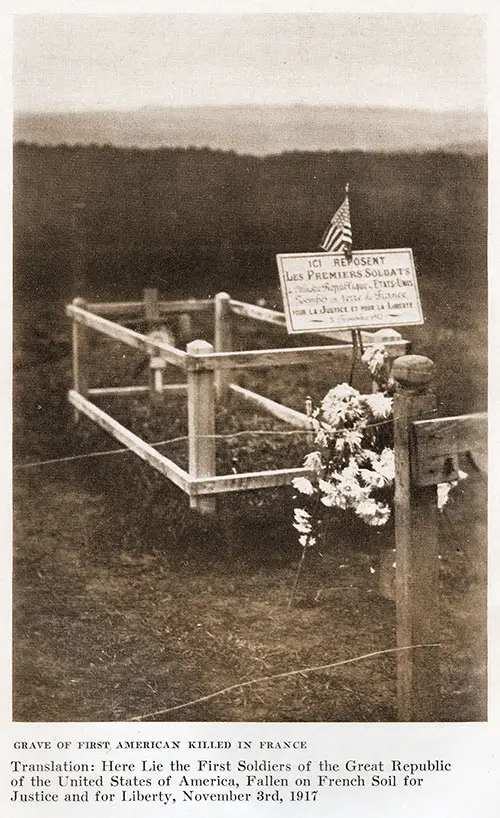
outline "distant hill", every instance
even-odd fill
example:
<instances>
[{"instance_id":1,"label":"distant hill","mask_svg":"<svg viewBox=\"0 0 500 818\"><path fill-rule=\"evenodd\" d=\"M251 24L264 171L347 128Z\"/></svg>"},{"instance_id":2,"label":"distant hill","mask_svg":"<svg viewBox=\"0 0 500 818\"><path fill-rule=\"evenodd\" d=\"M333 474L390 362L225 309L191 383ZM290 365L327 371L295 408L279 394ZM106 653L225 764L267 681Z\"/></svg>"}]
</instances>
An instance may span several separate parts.
<instances>
[{"instance_id":1,"label":"distant hill","mask_svg":"<svg viewBox=\"0 0 500 818\"><path fill-rule=\"evenodd\" d=\"M487 144L487 115L481 111L460 111L440 112L393 108L335 107L299 106L149 107L127 111L98 111L49 113L18 113L14 118L14 140L43 145L110 144L119 147L159 148L164 147L206 147L245 154L262 155L277 154L287 151L314 151L351 150L397 152L440 150L473 154L486 151Z\"/></svg>"}]
</instances>

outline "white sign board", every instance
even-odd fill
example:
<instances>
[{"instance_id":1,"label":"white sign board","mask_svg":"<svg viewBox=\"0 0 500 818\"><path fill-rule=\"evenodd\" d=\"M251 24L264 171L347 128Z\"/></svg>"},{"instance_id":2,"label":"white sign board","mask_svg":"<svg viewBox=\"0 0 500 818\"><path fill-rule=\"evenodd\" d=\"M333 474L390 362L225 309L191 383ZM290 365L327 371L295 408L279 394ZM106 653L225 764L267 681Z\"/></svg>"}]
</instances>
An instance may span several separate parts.
<instances>
[{"instance_id":1,"label":"white sign board","mask_svg":"<svg viewBox=\"0 0 500 818\"><path fill-rule=\"evenodd\" d=\"M423 324L423 319L412 253L411 249L354 251L349 260L344 253L292 254L278 254L277 258L288 333L301 333L341 329L376 328L394 326Z\"/></svg>"}]
</instances>

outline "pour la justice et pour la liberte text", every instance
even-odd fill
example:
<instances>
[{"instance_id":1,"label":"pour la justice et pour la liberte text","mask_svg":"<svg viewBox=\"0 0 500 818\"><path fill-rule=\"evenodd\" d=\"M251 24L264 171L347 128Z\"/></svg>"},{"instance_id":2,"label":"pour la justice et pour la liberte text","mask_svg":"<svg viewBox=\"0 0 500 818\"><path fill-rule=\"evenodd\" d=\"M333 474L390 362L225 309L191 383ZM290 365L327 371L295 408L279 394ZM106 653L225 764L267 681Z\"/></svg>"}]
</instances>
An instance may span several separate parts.
<instances>
[{"instance_id":1,"label":"pour la justice et pour la liberte text","mask_svg":"<svg viewBox=\"0 0 500 818\"><path fill-rule=\"evenodd\" d=\"M404 758L308 758L307 742L197 741L80 741L68 742L52 742L16 742L13 749L26 752L10 761L11 802L134 803L153 802L171 805L193 802L222 801L267 801L283 804L292 801L317 801L334 788L399 788L419 790L430 778L447 776L452 770L452 762L439 758L408 759ZM78 751L91 751L91 760L77 761ZM197 751L196 755L184 755L184 750ZM182 757L170 755L172 751L182 752ZM127 751L134 751L133 761ZM210 751L217 751L214 757L209 756Z\"/></svg>"}]
</instances>

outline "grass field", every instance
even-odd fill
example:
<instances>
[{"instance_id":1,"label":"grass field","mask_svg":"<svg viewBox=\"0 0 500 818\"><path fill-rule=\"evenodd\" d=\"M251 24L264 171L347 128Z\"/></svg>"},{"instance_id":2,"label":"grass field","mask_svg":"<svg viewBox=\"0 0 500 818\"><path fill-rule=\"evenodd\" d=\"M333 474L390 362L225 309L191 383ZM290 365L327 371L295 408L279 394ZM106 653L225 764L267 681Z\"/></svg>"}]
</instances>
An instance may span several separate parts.
<instances>
[{"instance_id":1,"label":"grass field","mask_svg":"<svg viewBox=\"0 0 500 818\"><path fill-rule=\"evenodd\" d=\"M21 721L123 721L135 718L193 721L395 721L395 655L387 653L329 669L308 670L395 647L395 606L377 594L377 569L380 546L391 546L390 533L332 525L324 553L306 561L292 609L286 609L300 553L291 523L292 489L231 495L220 501L216 518L208 521L189 510L186 496L129 454L115 454L15 469L14 612L14 719ZM442 721L473 721L486 719L486 482L469 464L469 477L440 521ZM15 318L15 420L14 461L18 464L112 449L116 444L84 420L75 429L65 395L70 383L70 328L59 303L17 303ZM472 310L458 321L459 296L447 293L448 320L443 321L443 304L430 279L425 279L422 295L430 316L425 325L408 332L414 350L436 359L440 415L485 409L485 326ZM301 435L270 435L287 427L235 400L217 410L217 433L224 435L253 430L270 434L245 434L219 441L218 469L227 473L235 462L239 471L300 465L307 447ZM243 384L302 411L307 393L317 401L333 383L348 379L348 371L303 368L244 374ZM150 443L186 435L185 404L174 396L154 410L145 399L109 400L100 404ZM140 382L140 358L113 344L93 346L94 385ZM274 330L242 324L240 347L275 346L279 337ZM160 449L183 466L186 455L185 440ZM193 332L210 340L210 326L201 324ZM361 387L367 377L358 368L354 384ZM304 670L273 681L266 677ZM267 292L270 305L277 295Z\"/></svg>"}]
</instances>

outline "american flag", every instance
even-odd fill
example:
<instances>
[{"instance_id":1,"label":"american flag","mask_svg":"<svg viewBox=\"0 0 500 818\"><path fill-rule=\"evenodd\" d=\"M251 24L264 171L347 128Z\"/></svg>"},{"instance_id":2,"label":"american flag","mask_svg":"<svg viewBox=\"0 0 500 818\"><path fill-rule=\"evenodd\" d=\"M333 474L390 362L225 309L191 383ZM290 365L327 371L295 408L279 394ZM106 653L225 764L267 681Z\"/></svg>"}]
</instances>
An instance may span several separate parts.
<instances>
[{"instance_id":1,"label":"american flag","mask_svg":"<svg viewBox=\"0 0 500 818\"><path fill-rule=\"evenodd\" d=\"M352 235L348 194L346 186L346 195L344 201L332 218L324 234L320 245L321 249L327 252L335 252L341 250L348 253L352 251Z\"/></svg>"}]
</instances>

